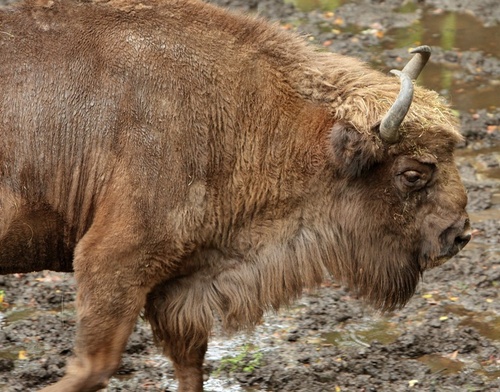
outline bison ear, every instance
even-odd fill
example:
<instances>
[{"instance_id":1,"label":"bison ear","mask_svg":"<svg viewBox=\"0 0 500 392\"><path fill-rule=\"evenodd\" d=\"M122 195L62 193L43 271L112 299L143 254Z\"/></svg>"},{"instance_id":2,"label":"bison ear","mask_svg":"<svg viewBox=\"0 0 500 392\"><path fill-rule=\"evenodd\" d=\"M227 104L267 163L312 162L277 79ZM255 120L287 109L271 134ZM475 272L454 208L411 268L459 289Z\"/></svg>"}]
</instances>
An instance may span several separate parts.
<instances>
[{"instance_id":1,"label":"bison ear","mask_svg":"<svg viewBox=\"0 0 500 392\"><path fill-rule=\"evenodd\" d=\"M330 137L331 155L332 161L340 175L351 177L358 177L370 169L376 163L382 159L384 150L378 138L373 134L365 134L358 131L351 126L339 122L334 125L331 131Z\"/></svg>"}]
</instances>

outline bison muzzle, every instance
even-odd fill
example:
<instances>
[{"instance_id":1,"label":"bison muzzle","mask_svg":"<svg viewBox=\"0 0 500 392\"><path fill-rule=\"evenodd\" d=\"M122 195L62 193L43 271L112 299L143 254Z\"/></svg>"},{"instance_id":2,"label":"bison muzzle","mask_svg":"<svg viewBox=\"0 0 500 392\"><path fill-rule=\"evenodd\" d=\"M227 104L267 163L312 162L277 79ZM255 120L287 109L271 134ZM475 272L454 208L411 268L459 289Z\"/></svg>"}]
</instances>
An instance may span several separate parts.
<instances>
[{"instance_id":1,"label":"bison muzzle","mask_svg":"<svg viewBox=\"0 0 500 392\"><path fill-rule=\"evenodd\" d=\"M104 387L119 365L121 354L141 310L152 326L155 338L175 365L180 391L203 391L202 364L214 319L230 332L253 327L267 310L289 304L307 287L317 286L328 273L381 311L402 307L414 292L422 273L454 256L470 239L466 194L454 162L454 146L461 139L452 111L435 93L413 85L430 54L429 47L417 47L408 66L387 76L352 58L314 50L300 38L262 20L234 14L196 0L29 0L0 10L0 274L48 269L74 272L77 284L77 330L75 354L63 379L43 391L93 391Z\"/></svg>"}]
</instances>

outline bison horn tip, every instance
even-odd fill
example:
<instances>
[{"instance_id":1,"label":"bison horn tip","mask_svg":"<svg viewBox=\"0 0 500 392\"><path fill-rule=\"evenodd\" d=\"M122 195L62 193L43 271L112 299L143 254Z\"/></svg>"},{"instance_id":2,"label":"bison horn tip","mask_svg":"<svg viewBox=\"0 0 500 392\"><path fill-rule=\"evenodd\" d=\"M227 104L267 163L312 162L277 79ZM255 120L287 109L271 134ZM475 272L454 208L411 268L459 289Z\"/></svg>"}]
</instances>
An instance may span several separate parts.
<instances>
[{"instance_id":1,"label":"bison horn tip","mask_svg":"<svg viewBox=\"0 0 500 392\"><path fill-rule=\"evenodd\" d=\"M417 78L429 59L431 54L431 49L428 45L423 45L413 49L410 53L415 54L413 57L403 69L402 72L406 74L413 80Z\"/></svg>"}]
</instances>

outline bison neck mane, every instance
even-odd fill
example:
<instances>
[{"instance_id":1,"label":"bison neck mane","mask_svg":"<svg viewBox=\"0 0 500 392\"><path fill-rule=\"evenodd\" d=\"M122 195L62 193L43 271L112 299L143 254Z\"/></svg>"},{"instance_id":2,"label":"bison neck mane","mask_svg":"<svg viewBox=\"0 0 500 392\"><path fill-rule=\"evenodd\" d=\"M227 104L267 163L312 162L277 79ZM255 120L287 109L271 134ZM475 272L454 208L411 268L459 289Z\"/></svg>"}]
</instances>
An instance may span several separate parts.
<instances>
[{"instance_id":1,"label":"bison neck mane","mask_svg":"<svg viewBox=\"0 0 500 392\"><path fill-rule=\"evenodd\" d=\"M244 256L227 254L215 249L201 249L191 256L200 269L196 273L160 284L150 293L145 316L151 323L155 337L158 341L165 340L178 342L177 352L186 352L190 346L202 344L217 320L221 322L225 331L230 332L252 328L259 322L266 311L288 305L302 294L304 288L317 288L329 272L338 281L352 287L353 293L365 298L377 308L389 310L403 306L414 293L420 277L418 264L399 259L398 249L386 249L384 254L374 255L369 253L379 251L375 244L364 244L358 248L354 235L348 243L349 233L343 232L342 226L330 227L318 222L317 226L307 227L300 219L274 223L281 227L266 239L260 238ZM351 253L358 254L359 260L353 260ZM296 232L293 236L286 238L290 231ZM362 248L363 253L357 252Z\"/></svg>"}]
</instances>

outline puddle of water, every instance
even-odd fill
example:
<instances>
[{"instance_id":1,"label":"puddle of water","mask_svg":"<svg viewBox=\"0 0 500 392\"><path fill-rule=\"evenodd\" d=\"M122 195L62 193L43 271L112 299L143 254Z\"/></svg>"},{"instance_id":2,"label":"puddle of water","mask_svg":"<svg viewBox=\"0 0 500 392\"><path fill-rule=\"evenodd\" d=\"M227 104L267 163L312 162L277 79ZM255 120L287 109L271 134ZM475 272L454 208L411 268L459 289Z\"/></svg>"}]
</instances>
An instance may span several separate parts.
<instances>
[{"instance_id":1,"label":"puddle of water","mask_svg":"<svg viewBox=\"0 0 500 392\"><path fill-rule=\"evenodd\" d=\"M481 375L487 379L492 381L500 378L500 370L493 371L489 371L484 369L482 369L477 371L477 373Z\"/></svg>"},{"instance_id":2,"label":"puddle of water","mask_svg":"<svg viewBox=\"0 0 500 392\"><path fill-rule=\"evenodd\" d=\"M76 311L74 303L70 303L59 306L49 310L43 310L32 308L16 308L4 313L0 313L0 321L8 324L38 316L42 314L59 314L64 317L73 318L75 317Z\"/></svg>"},{"instance_id":3,"label":"puddle of water","mask_svg":"<svg viewBox=\"0 0 500 392\"><path fill-rule=\"evenodd\" d=\"M487 177L491 179L498 180L500 180L500 167L496 168L495 168L487 170Z\"/></svg>"},{"instance_id":4,"label":"puddle of water","mask_svg":"<svg viewBox=\"0 0 500 392\"><path fill-rule=\"evenodd\" d=\"M500 47L495 37L500 36L500 25L492 27L483 27L480 21L468 14L450 12L436 13L432 8L426 8L420 20L408 27L389 30L384 34L387 39L381 46L386 49L414 47L423 44L439 47L445 50L466 51L482 51L485 56L500 57ZM438 91L444 91L454 107L460 110L465 111L494 107L498 104L498 95L499 81L493 77L488 78L477 76L471 80L466 81L455 77L456 67L437 64L430 62L419 78L419 83L428 88Z\"/></svg>"},{"instance_id":5,"label":"puddle of water","mask_svg":"<svg viewBox=\"0 0 500 392\"><path fill-rule=\"evenodd\" d=\"M239 384L235 384L234 382L230 383L226 380L220 379L210 378L204 382L203 390L207 392L217 392L221 391L234 392L239 392L255 390L257 389L249 389L241 387Z\"/></svg>"},{"instance_id":6,"label":"puddle of water","mask_svg":"<svg viewBox=\"0 0 500 392\"><path fill-rule=\"evenodd\" d=\"M354 326L347 323L342 326L342 330L334 331L322 334L320 343L325 344L332 344L336 346L351 346L355 345L368 346L371 342L376 341L386 345L394 342L401 334L395 323L391 323L385 320L378 320L380 321L369 322Z\"/></svg>"},{"instance_id":7,"label":"puddle of water","mask_svg":"<svg viewBox=\"0 0 500 392\"><path fill-rule=\"evenodd\" d=\"M285 0L285 3L292 4L298 9L305 12L313 11L314 10L333 11L342 5L354 1L344 0Z\"/></svg>"},{"instance_id":8,"label":"puddle of water","mask_svg":"<svg viewBox=\"0 0 500 392\"><path fill-rule=\"evenodd\" d=\"M255 388L246 388L241 386L238 381L220 376L216 376L212 373L209 379L204 382L204 391L209 392L218 392L222 391L229 392L257 392L261 389ZM121 389L122 387L121 383L135 378L137 373L130 373L128 374L115 374L111 379L108 388L110 390ZM178 381L167 377L164 373L160 381L161 385L161 390L176 391L178 388ZM164 368L171 365L170 361L165 357L158 354L154 354L148 358L148 363L153 363L159 368ZM214 351L209 349L209 351Z\"/></svg>"},{"instance_id":9,"label":"puddle of water","mask_svg":"<svg viewBox=\"0 0 500 392\"><path fill-rule=\"evenodd\" d=\"M255 360L263 353L268 353L278 349L275 347L266 343L266 341L275 339L276 335L281 335L294 328L292 324L293 318L285 318L281 315L271 313L266 315L263 323L256 327L256 333L239 334L232 337L216 336L210 340L205 358L209 360L222 362L229 358L235 358L242 354L243 351L248 351L249 357L249 361ZM256 392L264 390L257 387L243 387L234 379L230 377L225 377L214 370L208 380L204 382L204 390L208 392L217 392L221 391L234 392ZM290 315L302 312L306 309L299 301L293 306L288 309L286 313ZM168 386L174 390L177 385L175 381L168 380ZM263 343L267 347L259 348ZM262 338L265 336L269 338Z\"/></svg>"},{"instance_id":10,"label":"puddle of water","mask_svg":"<svg viewBox=\"0 0 500 392\"><path fill-rule=\"evenodd\" d=\"M27 340L22 343L14 344L2 344L3 347L0 351L0 359L15 360L24 359L28 359L34 357L39 357L45 353L44 347L36 340Z\"/></svg>"},{"instance_id":11,"label":"puddle of water","mask_svg":"<svg viewBox=\"0 0 500 392\"><path fill-rule=\"evenodd\" d=\"M459 52L470 51L481 51L485 56L500 57L500 46L495 38L500 36L500 25L485 28L480 21L470 14L453 12L439 12L432 8L425 7L419 20L410 26L392 29L384 33L385 38L379 49L409 48L423 44L440 47L445 50L454 50ZM426 87L443 93L451 102L455 108L465 111L496 107L498 103L498 91L500 84L499 78L477 76L467 81L455 77L457 66L429 63L419 79L419 83ZM285 0L285 2L293 4L305 13L313 10L334 11L345 4L356 3L356 0ZM403 13L415 13L419 7L413 2L408 2L396 12ZM358 26L348 25L334 25L335 29L345 32L359 32L363 29ZM333 28L329 23L327 26L319 25L320 30L329 31Z\"/></svg>"},{"instance_id":12,"label":"puddle of water","mask_svg":"<svg viewBox=\"0 0 500 392\"><path fill-rule=\"evenodd\" d=\"M473 149L469 148L457 150L455 154L457 162L461 164L467 164L474 168L478 180L487 182L492 185L497 184L499 193L500 195L500 144L491 147L480 149ZM492 200L492 204L500 204L499 202Z\"/></svg>"},{"instance_id":13,"label":"puddle of water","mask_svg":"<svg viewBox=\"0 0 500 392\"><path fill-rule=\"evenodd\" d=\"M254 392L261 390L257 388L248 388L240 386L237 381L233 380L226 379L222 377L215 378L212 376L203 383L203 390L206 392L218 392L222 391L229 392ZM168 380L165 386L166 390L178 390L178 382L175 380Z\"/></svg>"},{"instance_id":14,"label":"puddle of water","mask_svg":"<svg viewBox=\"0 0 500 392\"><path fill-rule=\"evenodd\" d=\"M472 110L477 110L487 108L494 108L498 103L498 92L499 86L498 81L494 77L489 79L477 76L473 80L467 81L454 77L455 69L449 68L444 64L437 64L430 62L426 67L424 72L418 77L418 83L423 86L441 93L446 99L450 101L453 107L464 112ZM418 46L415 44L401 47L413 47ZM428 41L421 41L428 44Z\"/></svg>"},{"instance_id":15,"label":"puddle of water","mask_svg":"<svg viewBox=\"0 0 500 392\"><path fill-rule=\"evenodd\" d=\"M36 309L30 308L23 308L25 309L14 310L9 312L5 314L4 319L5 323L12 323L18 321L27 319L35 315L36 315L37 311Z\"/></svg>"},{"instance_id":16,"label":"puddle of water","mask_svg":"<svg viewBox=\"0 0 500 392\"><path fill-rule=\"evenodd\" d=\"M430 8L426 8L420 20L411 26L388 31L386 35L394 39L394 47L402 47L415 46L416 43L424 43L431 46L438 46L446 50L471 51L481 51L486 55L500 57L500 47L497 40L494 37L500 36L500 26L484 27L480 21L467 13L445 12L438 13L434 10Z\"/></svg>"},{"instance_id":17,"label":"puddle of water","mask_svg":"<svg viewBox=\"0 0 500 392\"><path fill-rule=\"evenodd\" d=\"M477 330L479 334L491 340L500 341L500 316L490 312L476 312L468 310L461 305L455 304L449 304L444 307L445 310L452 313L465 318L459 324L471 327Z\"/></svg>"},{"instance_id":18,"label":"puddle of water","mask_svg":"<svg viewBox=\"0 0 500 392\"><path fill-rule=\"evenodd\" d=\"M432 373L438 373L448 375L459 373L463 369L464 365L461 361L454 360L435 354L429 354L418 358L418 361L423 363L429 367Z\"/></svg>"},{"instance_id":19,"label":"puddle of water","mask_svg":"<svg viewBox=\"0 0 500 392\"><path fill-rule=\"evenodd\" d=\"M368 342L375 341L375 340L383 344L390 344L397 340L401 333L397 328L395 323L392 323L385 321L374 323L371 328L367 330L360 330L357 334L361 339Z\"/></svg>"},{"instance_id":20,"label":"puddle of water","mask_svg":"<svg viewBox=\"0 0 500 392\"><path fill-rule=\"evenodd\" d=\"M500 317L497 317L490 321L480 320L475 319L472 317L468 317L459 324L469 326L474 328L482 335L492 340L500 341Z\"/></svg>"},{"instance_id":21,"label":"puddle of water","mask_svg":"<svg viewBox=\"0 0 500 392\"><path fill-rule=\"evenodd\" d=\"M396 28L386 32L385 36L391 39L385 43L385 48L394 48L411 47L417 44L424 43L431 46L437 46L447 50L470 51L481 51L486 55L500 57L500 47L495 37L500 36L500 25L485 28L480 21L468 13L446 12L437 12L434 8L426 7L419 21L408 27ZM334 11L343 5L357 2L354 0L285 0L285 3L293 4L302 11L307 12L315 10L328 11ZM418 8L414 2L409 2L396 11L402 13L414 13Z\"/></svg>"},{"instance_id":22,"label":"puddle of water","mask_svg":"<svg viewBox=\"0 0 500 392\"><path fill-rule=\"evenodd\" d=\"M0 359L13 360L17 360L19 355L19 350L10 349L12 350L5 349L7 350L0 350Z\"/></svg>"},{"instance_id":23,"label":"puddle of water","mask_svg":"<svg viewBox=\"0 0 500 392\"><path fill-rule=\"evenodd\" d=\"M246 388L241 386L238 381L218 376L216 379L213 375L203 383L203 390L206 392L218 392L222 391L227 392L248 392L252 391L256 392L261 390L257 388ZM177 391L179 384L176 380L167 380L161 387L166 391Z\"/></svg>"},{"instance_id":24,"label":"puddle of water","mask_svg":"<svg viewBox=\"0 0 500 392\"><path fill-rule=\"evenodd\" d=\"M211 340L208 347L206 355L206 359L213 360L220 360L226 357L236 356L243 345L248 344L248 336L246 340L243 335L236 335L229 339L217 338Z\"/></svg>"},{"instance_id":25,"label":"puddle of water","mask_svg":"<svg viewBox=\"0 0 500 392\"><path fill-rule=\"evenodd\" d=\"M469 215L471 222L481 222L485 221L496 220L500 222L500 209L498 204L495 209L495 207L484 210L478 211L469 212Z\"/></svg>"},{"instance_id":26,"label":"puddle of water","mask_svg":"<svg viewBox=\"0 0 500 392\"><path fill-rule=\"evenodd\" d=\"M495 146L477 149L473 149L467 148L459 150L456 151L455 155L458 157L470 158L470 157L474 158L479 155L486 155L493 154L497 155L497 153L500 161L500 145L495 145Z\"/></svg>"},{"instance_id":27,"label":"puddle of water","mask_svg":"<svg viewBox=\"0 0 500 392\"><path fill-rule=\"evenodd\" d=\"M500 57L500 47L495 37L500 37L500 25L485 28L480 21L468 13L446 12L437 11L431 7L426 7L419 21L408 27L398 28L387 31L385 36L391 38L391 43L385 43L390 47L411 47L421 43L433 46L438 46L446 50L471 51L481 51L486 55ZM356 3L356 0L285 0L285 3L293 4L298 9L305 12L316 10L327 11L334 11L344 4ZM413 2L408 2L396 12L401 13L415 13L419 7Z\"/></svg>"}]
</instances>

